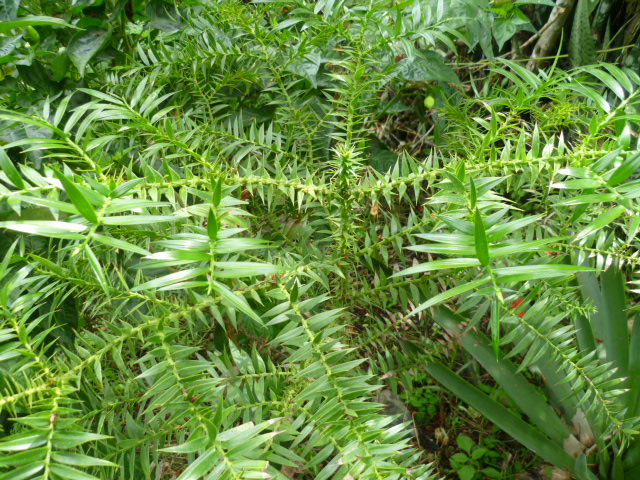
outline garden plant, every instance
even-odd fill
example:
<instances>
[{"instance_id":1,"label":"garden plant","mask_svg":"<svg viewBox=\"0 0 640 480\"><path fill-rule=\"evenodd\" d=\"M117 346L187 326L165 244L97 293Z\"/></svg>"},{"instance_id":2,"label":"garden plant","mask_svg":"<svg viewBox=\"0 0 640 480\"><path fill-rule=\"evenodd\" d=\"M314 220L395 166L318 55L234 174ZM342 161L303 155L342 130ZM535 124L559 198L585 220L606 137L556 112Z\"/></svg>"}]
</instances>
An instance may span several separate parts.
<instances>
[{"instance_id":1,"label":"garden plant","mask_svg":"<svg viewBox=\"0 0 640 480\"><path fill-rule=\"evenodd\" d=\"M88 480L93 479L341 479L348 480L528 478L631 480L640 478L640 326L638 320L640 203L640 47L640 3L632 1L376 0L55 0L0 0L0 479Z\"/></svg>"}]
</instances>

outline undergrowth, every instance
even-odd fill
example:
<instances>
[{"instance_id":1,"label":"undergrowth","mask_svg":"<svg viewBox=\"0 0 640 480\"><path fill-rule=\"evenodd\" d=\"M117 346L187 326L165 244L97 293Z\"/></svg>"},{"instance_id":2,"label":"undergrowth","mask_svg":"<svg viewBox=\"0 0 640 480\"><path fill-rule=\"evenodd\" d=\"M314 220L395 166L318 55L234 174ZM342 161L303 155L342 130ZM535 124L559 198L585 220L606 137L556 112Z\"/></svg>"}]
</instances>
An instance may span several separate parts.
<instances>
[{"instance_id":1,"label":"undergrowth","mask_svg":"<svg viewBox=\"0 0 640 480\"><path fill-rule=\"evenodd\" d=\"M531 444L497 424L548 462L589 480L596 453L605 461L635 444L640 404L625 392L632 385L610 366L616 355L579 350L581 321L594 313L593 298L582 294L575 273L594 281L605 269L632 282L625 291L635 312L640 218L637 141L639 75L611 64L531 72L516 62L495 59L484 81L467 80L468 92L440 54L468 36L454 2L406 2L391 8L382 0L367 2L207 2L183 11L184 29L139 40L126 63L113 70L97 70L89 83L25 107L7 98L0 113L5 143L0 152L0 247L0 478L85 479L198 478L432 479L437 475L412 438L412 424L396 424L373 398L382 387L400 396L427 372L465 399L449 355L465 337L448 319L433 323L443 302L464 317L465 332L488 332L492 358L509 357L533 378L566 376L565 387L582 392L573 407L586 416L598 440L589 442L572 426L554 432L537 423ZM540 374L542 356L553 364ZM561 441L571 438L577 442L565 451ZM518 402L504 401L511 413Z\"/></svg>"}]
</instances>

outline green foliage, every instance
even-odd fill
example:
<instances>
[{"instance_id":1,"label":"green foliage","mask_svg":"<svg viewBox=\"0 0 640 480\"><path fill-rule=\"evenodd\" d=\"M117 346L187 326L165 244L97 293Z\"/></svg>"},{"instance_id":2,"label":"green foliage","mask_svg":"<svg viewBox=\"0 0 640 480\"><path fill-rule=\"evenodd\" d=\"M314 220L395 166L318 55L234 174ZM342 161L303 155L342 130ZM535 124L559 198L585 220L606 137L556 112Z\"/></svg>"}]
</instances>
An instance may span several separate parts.
<instances>
[{"instance_id":1,"label":"green foliage","mask_svg":"<svg viewBox=\"0 0 640 480\"><path fill-rule=\"evenodd\" d=\"M450 459L453 469L460 480L473 480L479 478L486 478L499 479L503 475L496 468L489 466L483 466L484 463L491 463L501 456L498 453L484 447L476 445L470 437L461 433L456 439L456 442L461 451L453 455Z\"/></svg>"},{"instance_id":2,"label":"green foliage","mask_svg":"<svg viewBox=\"0 0 640 480\"><path fill-rule=\"evenodd\" d=\"M372 399L384 381L392 391L411 391L415 371L426 371L542 458L587 479L592 462L599 461L601 478L634 464L638 402L636 389L637 335L626 332L624 279L637 282L638 180L638 74L612 65L532 73L513 61L494 61L486 82L469 81L471 98L443 54L461 42L470 48L506 42L507 35L485 37L459 13L479 12L493 19L522 19L510 6L497 10L473 2L307 1L246 3L231 1L191 4L176 13L160 2L148 3L149 28L130 22L116 46L126 48L128 35L136 35L122 67L110 73L94 61L109 46L82 36L111 26L88 24L65 45L83 85L45 95L18 74L30 102L6 101L0 115L5 143L0 150L0 468L0 478L179 478L435 479L433 469L411 444L409 425L396 425ZM449 367L447 352L455 341L494 378L514 404L503 406ZM566 438L582 440L569 421L579 409L600 441L583 454L564 450ZM451 461L458 474L478 476L487 466L478 462L490 453L458 436L466 460ZM408 120L420 140L404 149L397 140ZM531 382L540 371L547 380L551 394ZM611 346L628 343L626 353Z\"/></svg>"}]
</instances>

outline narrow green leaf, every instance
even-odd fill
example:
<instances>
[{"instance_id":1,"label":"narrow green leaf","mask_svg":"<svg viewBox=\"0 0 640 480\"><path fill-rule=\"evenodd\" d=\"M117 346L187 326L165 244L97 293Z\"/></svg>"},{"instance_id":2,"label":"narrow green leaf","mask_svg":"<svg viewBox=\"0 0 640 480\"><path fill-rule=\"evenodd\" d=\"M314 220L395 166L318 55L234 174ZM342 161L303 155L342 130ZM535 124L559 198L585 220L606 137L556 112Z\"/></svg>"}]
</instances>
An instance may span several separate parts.
<instances>
[{"instance_id":1,"label":"narrow green leaf","mask_svg":"<svg viewBox=\"0 0 640 480\"><path fill-rule=\"evenodd\" d=\"M526 412L536 426L554 441L560 444L570 436L570 431L538 388L528 381L524 374L518 372L516 366L505 358L498 358L492 350L489 339L475 328L466 328L467 319L446 307L438 307L433 318L441 327L451 330L459 334L462 347L480 363L490 374L522 411Z\"/></svg>"},{"instance_id":2,"label":"narrow green leaf","mask_svg":"<svg viewBox=\"0 0 640 480\"><path fill-rule=\"evenodd\" d=\"M16 221L0 222L0 228L5 228L19 232L55 238L79 240L83 240L85 236L78 234L89 228L85 225L75 223L51 221L24 221L20 222Z\"/></svg>"},{"instance_id":3,"label":"narrow green leaf","mask_svg":"<svg viewBox=\"0 0 640 480\"><path fill-rule=\"evenodd\" d=\"M540 265L531 265L511 267L502 267L493 269L498 281L503 282L525 281L537 279L559 277L568 276L583 271L594 271L594 268L580 266L561 264L544 264Z\"/></svg>"},{"instance_id":4,"label":"narrow green leaf","mask_svg":"<svg viewBox=\"0 0 640 480\"><path fill-rule=\"evenodd\" d=\"M0 466L16 466L41 463L47 455L47 451L46 447L40 447L21 451L21 452L8 455L3 455L0 459Z\"/></svg>"},{"instance_id":5,"label":"narrow green leaf","mask_svg":"<svg viewBox=\"0 0 640 480\"><path fill-rule=\"evenodd\" d=\"M604 328L602 335L603 344L605 348L607 361L612 362L617 369L616 376L626 377L629 364L629 336L627 310L627 302L625 296L625 279L623 274L613 266L602 274L600 282L601 286L602 298L600 305L601 310L597 314L603 317L602 324Z\"/></svg>"},{"instance_id":6,"label":"narrow green leaf","mask_svg":"<svg viewBox=\"0 0 640 480\"><path fill-rule=\"evenodd\" d=\"M207 231L210 241L216 241L218 234L219 226L217 218L213 208L210 208L208 216Z\"/></svg>"},{"instance_id":7,"label":"narrow green leaf","mask_svg":"<svg viewBox=\"0 0 640 480\"><path fill-rule=\"evenodd\" d=\"M469 185L470 189L469 191L470 205L470 209L472 210L476 210L477 200L477 193L474 181L470 176L469 178Z\"/></svg>"},{"instance_id":8,"label":"narrow green leaf","mask_svg":"<svg viewBox=\"0 0 640 480\"><path fill-rule=\"evenodd\" d=\"M133 291L139 291L160 288L166 289L171 286L197 277L205 274L210 271L208 267L200 267L198 268L188 269L169 274L146 282L131 289Z\"/></svg>"},{"instance_id":9,"label":"narrow green leaf","mask_svg":"<svg viewBox=\"0 0 640 480\"><path fill-rule=\"evenodd\" d=\"M278 273L280 270L277 266L268 263L246 262L229 262L223 261L221 262L216 262L215 267L216 269L215 276L219 278L239 278L251 276L270 275Z\"/></svg>"},{"instance_id":10,"label":"narrow green leaf","mask_svg":"<svg viewBox=\"0 0 640 480\"><path fill-rule=\"evenodd\" d=\"M125 195L139 184L145 180L142 178L136 178L138 179L131 180L124 183L112 190L111 195L114 198L119 198Z\"/></svg>"},{"instance_id":11,"label":"narrow green leaf","mask_svg":"<svg viewBox=\"0 0 640 480\"><path fill-rule=\"evenodd\" d=\"M61 183L69 198L82 216L90 222L94 224L98 223L97 215L92 205L74 183L62 173L56 169L54 172L56 177Z\"/></svg>"},{"instance_id":12,"label":"narrow green leaf","mask_svg":"<svg viewBox=\"0 0 640 480\"><path fill-rule=\"evenodd\" d=\"M126 251L128 251L142 255L150 255L149 251L143 248L133 244L121 239L107 236L100 234L94 234L93 239L98 242L113 248L120 249Z\"/></svg>"},{"instance_id":13,"label":"narrow green leaf","mask_svg":"<svg viewBox=\"0 0 640 480\"><path fill-rule=\"evenodd\" d=\"M81 454L66 452L54 452L51 457L57 462L69 465L82 466L104 466L117 467L118 465L110 461Z\"/></svg>"},{"instance_id":14,"label":"narrow green leaf","mask_svg":"<svg viewBox=\"0 0 640 480\"><path fill-rule=\"evenodd\" d=\"M12 161L8 156L3 148L0 147L0 171L4 172L7 177L13 184L13 185L19 189L24 189L25 185L20 174L14 165Z\"/></svg>"},{"instance_id":15,"label":"narrow green leaf","mask_svg":"<svg viewBox=\"0 0 640 480\"><path fill-rule=\"evenodd\" d=\"M500 352L500 311L501 305L498 299L494 298L491 308L491 314L490 325L491 337L494 354L498 359Z\"/></svg>"},{"instance_id":16,"label":"narrow green leaf","mask_svg":"<svg viewBox=\"0 0 640 480\"><path fill-rule=\"evenodd\" d=\"M474 258L455 258L451 259L442 259L424 263L408 268L393 275L391 278L410 275L432 271L454 268L471 267L480 265L479 259Z\"/></svg>"},{"instance_id":17,"label":"narrow green leaf","mask_svg":"<svg viewBox=\"0 0 640 480\"><path fill-rule=\"evenodd\" d=\"M76 469L65 465L59 464L52 464L50 467L51 471L62 478L66 480L100 480L99 478L82 471Z\"/></svg>"},{"instance_id":18,"label":"narrow green leaf","mask_svg":"<svg viewBox=\"0 0 640 480\"><path fill-rule=\"evenodd\" d=\"M215 449L211 449L201 455L187 467L177 480L200 480L218 464L219 458L219 454Z\"/></svg>"},{"instance_id":19,"label":"narrow green leaf","mask_svg":"<svg viewBox=\"0 0 640 480\"><path fill-rule=\"evenodd\" d=\"M59 18L46 16L40 16L26 15L28 16L23 16L11 21L0 22L0 34L18 28L24 28L30 26L37 26L42 25L57 26L77 29L79 28L70 24Z\"/></svg>"},{"instance_id":20,"label":"narrow green leaf","mask_svg":"<svg viewBox=\"0 0 640 480\"><path fill-rule=\"evenodd\" d=\"M55 431L52 438L53 445L60 449L70 449L88 442L112 438L107 435L97 434L89 432L67 432Z\"/></svg>"},{"instance_id":21,"label":"narrow green leaf","mask_svg":"<svg viewBox=\"0 0 640 480\"><path fill-rule=\"evenodd\" d=\"M4 438L0 443L0 451L10 452L15 451L21 451L38 447L46 443L46 438L43 434L26 432L13 435Z\"/></svg>"},{"instance_id":22,"label":"narrow green leaf","mask_svg":"<svg viewBox=\"0 0 640 480\"><path fill-rule=\"evenodd\" d=\"M607 182L609 186L613 187L623 182L636 172L640 166L640 153L636 153L629 158L624 161L613 173L609 178Z\"/></svg>"},{"instance_id":23,"label":"narrow green leaf","mask_svg":"<svg viewBox=\"0 0 640 480\"><path fill-rule=\"evenodd\" d=\"M98 259L93 251L88 244L84 246L84 251L88 261L101 287L108 296L109 287L110 287L107 279L100 263Z\"/></svg>"},{"instance_id":24,"label":"narrow green leaf","mask_svg":"<svg viewBox=\"0 0 640 480\"><path fill-rule=\"evenodd\" d=\"M434 296L414 309L409 315L414 315L430 307L473 289L479 287L488 282L491 278L487 276L475 281L460 285Z\"/></svg>"},{"instance_id":25,"label":"narrow green leaf","mask_svg":"<svg viewBox=\"0 0 640 480\"><path fill-rule=\"evenodd\" d=\"M15 240L11 245L4 255L1 263L0 261L0 279L5 277L8 267L12 259L15 248L18 243L18 240Z\"/></svg>"},{"instance_id":26,"label":"narrow green leaf","mask_svg":"<svg viewBox=\"0 0 640 480\"><path fill-rule=\"evenodd\" d=\"M213 183L212 188L212 205L215 207L219 206L222 199L222 192L223 180L224 179L220 178L215 182L211 182Z\"/></svg>"},{"instance_id":27,"label":"narrow green leaf","mask_svg":"<svg viewBox=\"0 0 640 480\"><path fill-rule=\"evenodd\" d=\"M237 295L226 286L214 280L213 285L214 289L218 292L229 305L247 315L261 325L263 325L262 319L253 311L247 302L243 297Z\"/></svg>"},{"instance_id":28,"label":"narrow green leaf","mask_svg":"<svg viewBox=\"0 0 640 480\"><path fill-rule=\"evenodd\" d=\"M476 255L481 264L486 267L490 262L488 242L487 240L486 233L481 215L479 209L476 208L475 213L474 234Z\"/></svg>"},{"instance_id":29,"label":"narrow green leaf","mask_svg":"<svg viewBox=\"0 0 640 480\"><path fill-rule=\"evenodd\" d=\"M116 216L104 217L102 223L108 225L122 226L141 225L169 222L173 222L181 220L181 217L175 216L151 215L123 215L121 216Z\"/></svg>"},{"instance_id":30,"label":"narrow green leaf","mask_svg":"<svg viewBox=\"0 0 640 480\"><path fill-rule=\"evenodd\" d=\"M584 454L580 454L576 460L575 467L575 473L578 480L598 480L598 477L591 472L588 467L587 460Z\"/></svg>"},{"instance_id":31,"label":"narrow green leaf","mask_svg":"<svg viewBox=\"0 0 640 480\"><path fill-rule=\"evenodd\" d=\"M183 454L195 453L202 450L207 447L209 443L208 439L204 436L198 436L198 434L194 434L192 433L189 438L185 443L171 447L162 448L160 451L165 452Z\"/></svg>"},{"instance_id":32,"label":"narrow green leaf","mask_svg":"<svg viewBox=\"0 0 640 480\"><path fill-rule=\"evenodd\" d=\"M0 475L0 480L24 480L33 478L33 474L34 475L44 469L44 464L29 464L11 470L11 471L1 474Z\"/></svg>"},{"instance_id":33,"label":"narrow green leaf","mask_svg":"<svg viewBox=\"0 0 640 480\"><path fill-rule=\"evenodd\" d=\"M552 441L540 432L513 414L498 402L492 399L445 366L438 362L433 362L426 365L426 369L434 378L457 396L472 406L500 428L506 432L523 445L537 454L546 461L561 468L572 470L575 462L563 449L562 445Z\"/></svg>"},{"instance_id":34,"label":"narrow green leaf","mask_svg":"<svg viewBox=\"0 0 640 480\"><path fill-rule=\"evenodd\" d=\"M580 239L588 236L592 234L605 227L614 221L624 213L626 207L621 205L612 208L603 214L597 217L597 219L579 232L575 238L576 241Z\"/></svg>"}]
</instances>

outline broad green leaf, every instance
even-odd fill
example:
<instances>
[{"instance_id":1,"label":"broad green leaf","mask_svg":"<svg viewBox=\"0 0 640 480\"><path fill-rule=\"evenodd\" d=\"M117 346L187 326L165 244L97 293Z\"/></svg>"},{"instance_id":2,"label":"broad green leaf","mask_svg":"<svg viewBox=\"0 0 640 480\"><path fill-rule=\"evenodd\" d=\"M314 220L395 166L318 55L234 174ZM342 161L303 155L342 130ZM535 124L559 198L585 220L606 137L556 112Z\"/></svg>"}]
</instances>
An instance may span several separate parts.
<instances>
[{"instance_id":1,"label":"broad green leaf","mask_svg":"<svg viewBox=\"0 0 640 480\"><path fill-rule=\"evenodd\" d=\"M401 60L399 74L402 79L417 82L426 82L435 81L455 83L460 83L459 78L451 67L446 65L441 55L433 51L423 51L415 50L413 56Z\"/></svg>"},{"instance_id":2,"label":"broad green leaf","mask_svg":"<svg viewBox=\"0 0 640 480\"><path fill-rule=\"evenodd\" d=\"M591 4L590 0L577 0L571 31L571 35L569 35L569 57L573 66L576 67L594 63L596 58L595 45L595 41L592 34L590 20Z\"/></svg>"},{"instance_id":3,"label":"broad green leaf","mask_svg":"<svg viewBox=\"0 0 640 480\"><path fill-rule=\"evenodd\" d=\"M2 261L0 263L0 278L4 278L10 263L13 257L13 253L17 244L18 244L18 240L15 240L6 252L2 252L4 253Z\"/></svg>"},{"instance_id":4,"label":"broad green leaf","mask_svg":"<svg viewBox=\"0 0 640 480\"><path fill-rule=\"evenodd\" d=\"M627 404L630 414L636 416L640 410L640 322L634 322L631 334L631 338L629 348L629 362L628 366L629 386L628 384L629 391L627 395Z\"/></svg>"},{"instance_id":5,"label":"broad green leaf","mask_svg":"<svg viewBox=\"0 0 640 480\"><path fill-rule=\"evenodd\" d=\"M620 100L624 100L626 96L625 92L621 85L613 77L613 76L605 72L599 68L591 68L587 71L597 78L613 92Z\"/></svg>"},{"instance_id":6,"label":"broad green leaf","mask_svg":"<svg viewBox=\"0 0 640 480\"><path fill-rule=\"evenodd\" d=\"M84 31L75 34L71 39L67 48L67 54L78 70L81 76L84 76L85 68L88 63L98 52L105 44L108 39L109 31L103 28L97 27L90 27Z\"/></svg>"},{"instance_id":7,"label":"broad green leaf","mask_svg":"<svg viewBox=\"0 0 640 480\"><path fill-rule=\"evenodd\" d=\"M580 189L584 189L597 188L602 186L602 182L597 179L578 179L576 180L569 180L562 182L554 183L550 186L553 188L572 190Z\"/></svg>"},{"instance_id":8,"label":"broad green leaf","mask_svg":"<svg viewBox=\"0 0 640 480\"><path fill-rule=\"evenodd\" d=\"M63 278L65 278L68 274L68 272L57 264L49 260L31 253L29 257L39 264Z\"/></svg>"},{"instance_id":9,"label":"broad green leaf","mask_svg":"<svg viewBox=\"0 0 640 480\"><path fill-rule=\"evenodd\" d=\"M208 425L207 430L210 443L215 441L220 430L223 418L224 408L224 403L223 399L219 399L216 408L216 412L212 421L210 425Z\"/></svg>"},{"instance_id":10,"label":"broad green leaf","mask_svg":"<svg viewBox=\"0 0 640 480\"><path fill-rule=\"evenodd\" d=\"M20 42L22 39L22 35L16 35L12 36L0 36L0 64L8 63L14 60L16 58L10 54L18 53L14 50L20 46Z\"/></svg>"},{"instance_id":11,"label":"broad green leaf","mask_svg":"<svg viewBox=\"0 0 640 480\"><path fill-rule=\"evenodd\" d=\"M82 216L90 222L94 224L98 223L97 215L94 208L74 183L62 173L56 170L55 175L61 183L65 191L74 205Z\"/></svg>"},{"instance_id":12,"label":"broad green leaf","mask_svg":"<svg viewBox=\"0 0 640 480\"><path fill-rule=\"evenodd\" d=\"M625 296L625 280L623 275L612 265L608 270L601 274L599 283L595 273L583 273L578 276L580 291L585 299L592 303L596 310L589 317L590 323L597 337L601 339L607 361L615 365L619 376L626 376L630 358L627 307Z\"/></svg>"},{"instance_id":13,"label":"broad green leaf","mask_svg":"<svg viewBox=\"0 0 640 480\"><path fill-rule=\"evenodd\" d=\"M466 464L468 465L462 465L456 472L458 476L459 480L472 480L476 477L477 471L474 466L470 465Z\"/></svg>"}]
</instances>

